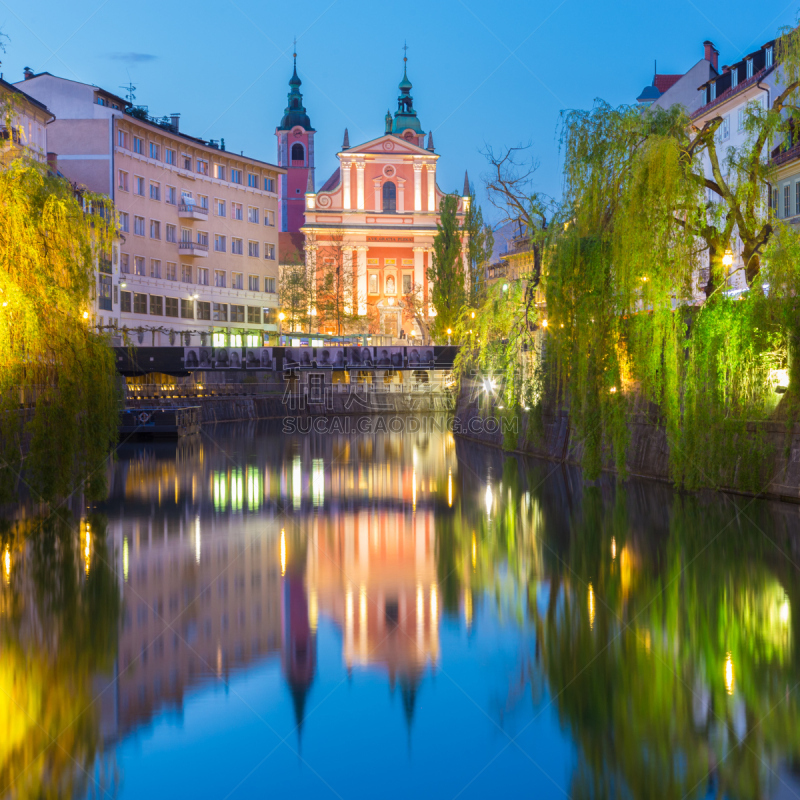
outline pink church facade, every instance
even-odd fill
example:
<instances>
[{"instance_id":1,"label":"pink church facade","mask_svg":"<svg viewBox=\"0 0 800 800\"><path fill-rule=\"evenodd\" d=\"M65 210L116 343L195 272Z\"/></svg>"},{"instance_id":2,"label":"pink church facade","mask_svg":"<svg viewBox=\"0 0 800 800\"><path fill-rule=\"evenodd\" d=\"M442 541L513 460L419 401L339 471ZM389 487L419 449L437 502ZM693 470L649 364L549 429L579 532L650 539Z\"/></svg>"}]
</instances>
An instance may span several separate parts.
<instances>
[{"instance_id":1,"label":"pink church facade","mask_svg":"<svg viewBox=\"0 0 800 800\"><path fill-rule=\"evenodd\" d=\"M304 248L305 264L311 275L318 275L325 270L324 260L340 259L349 278L349 312L364 319L360 330L391 335L420 334L409 307L411 292L428 317L435 316L428 277L441 200L445 195L436 183L438 156L430 133L426 144L411 96L411 84L404 71L396 114L386 113L383 134L351 148L347 132L341 149L337 154L339 166L318 190L314 188L313 129L296 125L297 130L278 129L279 165L287 164L287 234L293 234L299 229L303 240L295 236L296 245ZM294 147L295 143L305 146L309 164L281 160L281 148ZM295 229L298 218L296 199L300 182L305 179L302 225ZM458 198L458 213L463 216L469 205L469 188L465 177L464 195ZM321 332L338 332L326 329L326 322L321 320Z\"/></svg>"}]
</instances>

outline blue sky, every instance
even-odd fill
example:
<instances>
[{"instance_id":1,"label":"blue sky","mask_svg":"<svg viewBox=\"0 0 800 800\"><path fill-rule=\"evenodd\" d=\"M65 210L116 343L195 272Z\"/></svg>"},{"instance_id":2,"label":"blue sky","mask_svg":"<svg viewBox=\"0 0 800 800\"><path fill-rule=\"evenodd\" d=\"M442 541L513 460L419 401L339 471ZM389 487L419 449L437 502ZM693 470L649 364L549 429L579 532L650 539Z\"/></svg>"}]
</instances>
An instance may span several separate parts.
<instances>
[{"instance_id":1,"label":"blue sky","mask_svg":"<svg viewBox=\"0 0 800 800\"><path fill-rule=\"evenodd\" d=\"M728 63L773 37L780 26L794 22L800 3L687 0L652 5L632 0L550 0L542 2L454 0L450 2L368 3L361 0L311 0L302 4L253 0L101 2L41 2L25 5L0 1L0 29L9 37L2 69L6 80L20 81L24 65L120 92L129 79L137 86L136 99L158 116L180 111L182 131L206 138L224 138L228 149L270 161L276 161L275 127L285 106L291 67L292 38L297 35L298 67L307 108L316 131L317 185L333 171L344 128L349 127L351 145L381 135L386 108L396 109L397 84L402 76L403 41L408 41L409 77L423 130L433 130L439 161L438 180L443 190L460 189L466 167L484 205L482 176L487 172L483 148L531 143L530 154L538 160L537 189L553 194L559 191L558 121L561 109L590 106L596 96L615 104L632 102L652 76L655 59L660 72L684 72L703 56L702 40L711 39L720 51L720 63Z\"/></svg>"}]
</instances>

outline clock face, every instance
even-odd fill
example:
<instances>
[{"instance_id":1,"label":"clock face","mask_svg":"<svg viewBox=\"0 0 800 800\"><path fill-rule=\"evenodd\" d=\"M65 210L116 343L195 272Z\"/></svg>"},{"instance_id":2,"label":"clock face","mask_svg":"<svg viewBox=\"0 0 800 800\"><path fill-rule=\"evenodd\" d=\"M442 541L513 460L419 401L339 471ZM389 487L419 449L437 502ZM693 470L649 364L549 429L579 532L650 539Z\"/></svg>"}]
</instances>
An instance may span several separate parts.
<instances>
[{"instance_id":1,"label":"clock face","mask_svg":"<svg viewBox=\"0 0 800 800\"><path fill-rule=\"evenodd\" d=\"M295 127L292 132L293 136L297 138L301 137L302 136L304 132L302 128L300 127Z\"/></svg>"}]
</instances>

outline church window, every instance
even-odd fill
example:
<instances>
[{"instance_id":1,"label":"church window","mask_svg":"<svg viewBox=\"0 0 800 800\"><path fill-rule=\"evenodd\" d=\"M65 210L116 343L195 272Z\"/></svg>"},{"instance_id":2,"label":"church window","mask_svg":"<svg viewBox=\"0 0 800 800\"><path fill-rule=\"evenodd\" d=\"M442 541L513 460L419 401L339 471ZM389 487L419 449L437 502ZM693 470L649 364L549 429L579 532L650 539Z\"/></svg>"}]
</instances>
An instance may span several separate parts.
<instances>
[{"instance_id":1,"label":"church window","mask_svg":"<svg viewBox=\"0 0 800 800\"><path fill-rule=\"evenodd\" d=\"M299 143L292 144L291 153L291 157L292 161L304 161L304 150L303 145Z\"/></svg>"},{"instance_id":2,"label":"church window","mask_svg":"<svg viewBox=\"0 0 800 800\"><path fill-rule=\"evenodd\" d=\"M383 184L382 194L383 192L383 211L384 213L396 211L396 186L394 182L388 181Z\"/></svg>"}]
</instances>

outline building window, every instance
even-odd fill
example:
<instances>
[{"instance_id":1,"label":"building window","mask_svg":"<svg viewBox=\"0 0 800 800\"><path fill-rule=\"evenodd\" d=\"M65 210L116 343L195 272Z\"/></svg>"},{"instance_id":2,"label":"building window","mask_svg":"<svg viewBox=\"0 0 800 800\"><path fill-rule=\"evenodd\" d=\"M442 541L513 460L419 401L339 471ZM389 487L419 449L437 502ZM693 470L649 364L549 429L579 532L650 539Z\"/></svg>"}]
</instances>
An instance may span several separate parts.
<instances>
[{"instance_id":1,"label":"building window","mask_svg":"<svg viewBox=\"0 0 800 800\"><path fill-rule=\"evenodd\" d=\"M238 272L232 272L232 278L231 289L243 290L243 274Z\"/></svg>"},{"instance_id":2,"label":"building window","mask_svg":"<svg viewBox=\"0 0 800 800\"><path fill-rule=\"evenodd\" d=\"M178 308L178 298L165 297L165 316L170 317L179 317Z\"/></svg>"},{"instance_id":3,"label":"building window","mask_svg":"<svg viewBox=\"0 0 800 800\"><path fill-rule=\"evenodd\" d=\"M274 244L270 243L265 243L264 245L265 259L271 260L275 260L275 248Z\"/></svg>"},{"instance_id":4,"label":"building window","mask_svg":"<svg viewBox=\"0 0 800 800\"><path fill-rule=\"evenodd\" d=\"M800 181L795 183L795 215L800 215Z\"/></svg>"},{"instance_id":5,"label":"building window","mask_svg":"<svg viewBox=\"0 0 800 800\"><path fill-rule=\"evenodd\" d=\"M145 235L145 221L144 217L134 216L134 235L143 236Z\"/></svg>"},{"instance_id":6,"label":"building window","mask_svg":"<svg viewBox=\"0 0 800 800\"><path fill-rule=\"evenodd\" d=\"M226 284L226 271L222 270L214 270L214 286L218 288L225 288Z\"/></svg>"},{"instance_id":7,"label":"building window","mask_svg":"<svg viewBox=\"0 0 800 800\"><path fill-rule=\"evenodd\" d=\"M734 88L738 85L738 67L733 67L731 70L731 87Z\"/></svg>"},{"instance_id":8,"label":"building window","mask_svg":"<svg viewBox=\"0 0 800 800\"><path fill-rule=\"evenodd\" d=\"M711 82L709 86L709 102L716 100L716 93L717 89L716 86L716 82Z\"/></svg>"},{"instance_id":9,"label":"building window","mask_svg":"<svg viewBox=\"0 0 800 800\"><path fill-rule=\"evenodd\" d=\"M113 311L112 296L112 280L111 276L105 275L100 275L99 278L98 304L100 310Z\"/></svg>"},{"instance_id":10,"label":"building window","mask_svg":"<svg viewBox=\"0 0 800 800\"><path fill-rule=\"evenodd\" d=\"M270 293L275 293L275 277L265 277L265 292Z\"/></svg>"},{"instance_id":11,"label":"building window","mask_svg":"<svg viewBox=\"0 0 800 800\"><path fill-rule=\"evenodd\" d=\"M126 212L119 212L119 223L120 231L125 233L129 233L129 214Z\"/></svg>"},{"instance_id":12,"label":"building window","mask_svg":"<svg viewBox=\"0 0 800 800\"><path fill-rule=\"evenodd\" d=\"M235 169L231 168L231 182L237 184L242 184L242 169Z\"/></svg>"},{"instance_id":13,"label":"building window","mask_svg":"<svg viewBox=\"0 0 800 800\"><path fill-rule=\"evenodd\" d=\"M777 216L778 210L778 188L772 190L772 206Z\"/></svg>"},{"instance_id":14,"label":"building window","mask_svg":"<svg viewBox=\"0 0 800 800\"><path fill-rule=\"evenodd\" d=\"M772 67L773 65L773 47L766 47L765 54L765 63L767 68Z\"/></svg>"},{"instance_id":15,"label":"building window","mask_svg":"<svg viewBox=\"0 0 800 800\"><path fill-rule=\"evenodd\" d=\"M147 314L147 304L148 298L147 294L139 293L134 293L133 298L133 313L140 314Z\"/></svg>"},{"instance_id":16,"label":"building window","mask_svg":"<svg viewBox=\"0 0 800 800\"><path fill-rule=\"evenodd\" d=\"M251 257L259 257L259 243L256 241L248 241L248 255Z\"/></svg>"},{"instance_id":17,"label":"building window","mask_svg":"<svg viewBox=\"0 0 800 800\"><path fill-rule=\"evenodd\" d=\"M197 284L207 286L209 282L209 272L208 268L197 267Z\"/></svg>"},{"instance_id":18,"label":"building window","mask_svg":"<svg viewBox=\"0 0 800 800\"><path fill-rule=\"evenodd\" d=\"M134 136L133 139L133 151L138 154L143 154L143 141L141 138Z\"/></svg>"},{"instance_id":19,"label":"building window","mask_svg":"<svg viewBox=\"0 0 800 800\"><path fill-rule=\"evenodd\" d=\"M165 276L167 280L177 281L177 264L174 262L167 262L166 267Z\"/></svg>"},{"instance_id":20,"label":"building window","mask_svg":"<svg viewBox=\"0 0 800 800\"><path fill-rule=\"evenodd\" d=\"M292 162L304 162L304 153L305 153L303 145L299 143L292 144L291 153L291 158Z\"/></svg>"},{"instance_id":21,"label":"building window","mask_svg":"<svg viewBox=\"0 0 800 800\"><path fill-rule=\"evenodd\" d=\"M145 182L144 178L139 176L134 176L134 194L144 197L145 195Z\"/></svg>"},{"instance_id":22,"label":"building window","mask_svg":"<svg viewBox=\"0 0 800 800\"><path fill-rule=\"evenodd\" d=\"M173 149L165 148L165 163L169 165L176 166L177 164L177 152Z\"/></svg>"},{"instance_id":23,"label":"building window","mask_svg":"<svg viewBox=\"0 0 800 800\"><path fill-rule=\"evenodd\" d=\"M184 170L188 171L192 171L192 157L186 154L183 154L182 157Z\"/></svg>"},{"instance_id":24,"label":"building window","mask_svg":"<svg viewBox=\"0 0 800 800\"><path fill-rule=\"evenodd\" d=\"M211 318L210 302L198 301L196 305L197 315L197 320L210 320Z\"/></svg>"},{"instance_id":25,"label":"building window","mask_svg":"<svg viewBox=\"0 0 800 800\"><path fill-rule=\"evenodd\" d=\"M264 190L270 192L275 192L275 182L273 178L266 177L268 178L264 178Z\"/></svg>"},{"instance_id":26,"label":"building window","mask_svg":"<svg viewBox=\"0 0 800 800\"><path fill-rule=\"evenodd\" d=\"M259 180L257 175L253 173L248 173L248 187L258 189L259 185Z\"/></svg>"},{"instance_id":27,"label":"building window","mask_svg":"<svg viewBox=\"0 0 800 800\"><path fill-rule=\"evenodd\" d=\"M274 212L270 210L264 209L264 221L265 225L272 227L275 225L275 221Z\"/></svg>"},{"instance_id":28,"label":"building window","mask_svg":"<svg viewBox=\"0 0 800 800\"><path fill-rule=\"evenodd\" d=\"M212 321L225 322L227 321L227 304L221 303L212 303Z\"/></svg>"},{"instance_id":29,"label":"building window","mask_svg":"<svg viewBox=\"0 0 800 800\"><path fill-rule=\"evenodd\" d=\"M243 218L243 205L239 203L232 203L231 216L232 219L239 220L241 221Z\"/></svg>"},{"instance_id":30,"label":"building window","mask_svg":"<svg viewBox=\"0 0 800 800\"><path fill-rule=\"evenodd\" d=\"M218 164L213 164L213 177L214 177L220 180L226 180L226 166Z\"/></svg>"},{"instance_id":31,"label":"building window","mask_svg":"<svg viewBox=\"0 0 800 800\"><path fill-rule=\"evenodd\" d=\"M155 220L151 220L150 225L150 238L153 239L160 240L160 222Z\"/></svg>"},{"instance_id":32,"label":"building window","mask_svg":"<svg viewBox=\"0 0 800 800\"><path fill-rule=\"evenodd\" d=\"M784 188L784 217L790 217L790 186L787 184Z\"/></svg>"},{"instance_id":33,"label":"building window","mask_svg":"<svg viewBox=\"0 0 800 800\"><path fill-rule=\"evenodd\" d=\"M161 261L157 259L151 259L150 277L159 279L162 277L161 268Z\"/></svg>"},{"instance_id":34,"label":"building window","mask_svg":"<svg viewBox=\"0 0 800 800\"><path fill-rule=\"evenodd\" d=\"M160 184L156 182L150 182L150 199L153 200L160 201Z\"/></svg>"},{"instance_id":35,"label":"building window","mask_svg":"<svg viewBox=\"0 0 800 800\"><path fill-rule=\"evenodd\" d=\"M177 230L175 225L167 223L165 233L167 242L176 243L177 241Z\"/></svg>"},{"instance_id":36,"label":"building window","mask_svg":"<svg viewBox=\"0 0 800 800\"><path fill-rule=\"evenodd\" d=\"M746 65L746 78L748 79L753 77L753 59L747 59L745 63Z\"/></svg>"},{"instance_id":37,"label":"building window","mask_svg":"<svg viewBox=\"0 0 800 800\"><path fill-rule=\"evenodd\" d=\"M239 238L232 238L231 245L231 253L241 255L243 254L243 240Z\"/></svg>"},{"instance_id":38,"label":"building window","mask_svg":"<svg viewBox=\"0 0 800 800\"><path fill-rule=\"evenodd\" d=\"M166 195L165 199L168 204L177 205L177 192L176 187L170 186L166 186Z\"/></svg>"},{"instance_id":39,"label":"building window","mask_svg":"<svg viewBox=\"0 0 800 800\"><path fill-rule=\"evenodd\" d=\"M185 283L192 283L192 266L185 264L181 264L181 281Z\"/></svg>"},{"instance_id":40,"label":"building window","mask_svg":"<svg viewBox=\"0 0 800 800\"><path fill-rule=\"evenodd\" d=\"M145 261L144 257L134 256L134 275L145 277Z\"/></svg>"},{"instance_id":41,"label":"building window","mask_svg":"<svg viewBox=\"0 0 800 800\"><path fill-rule=\"evenodd\" d=\"M198 159L197 162L197 173L203 175L209 175L209 166L208 162L204 160Z\"/></svg>"},{"instance_id":42,"label":"building window","mask_svg":"<svg viewBox=\"0 0 800 800\"><path fill-rule=\"evenodd\" d=\"M130 274L129 255L125 253L120 255L120 272L123 274Z\"/></svg>"},{"instance_id":43,"label":"building window","mask_svg":"<svg viewBox=\"0 0 800 800\"><path fill-rule=\"evenodd\" d=\"M248 207L248 222L257 224L259 221L259 209L254 207Z\"/></svg>"},{"instance_id":44,"label":"building window","mask_svg":"<svg viewBox=\"0 0 800 800\"><path fill-rule=\"evenodd\" d=\"M411 293L412 283L412 274L403 274L402 279L402 291L404 295Z\"/></svg>"},{"instance_id":45,"label":"building window","mask_svg":"<svg viewBox=\"0 0 800 800\"><path fill-rule=\"evenodd\" d=\"M129 149L128 132L121 130L117 130L117 146L125 149Z\"/></svg>"},{"instance_id":46,"label":"building window","mask_svg":"<svg viewBox=\"0 0 800 800\"><path fill-rule=\"evenodd\" d=\"M120 291L120 308L122 312L131 312L131 292L127 291Z\"/></svg>"},{"instance_id":47,"label":"building window","mask_svg":"<svg viewBox=\"0 0 800 800\"><path fill-rule=\"evenodd\" d=\"M214 249L217 252L226 252L226 236L217 234L215 234Z\"/></svg>"},{"instance_id":48,"label":"building window","mask_svg":"<svg viewBox=\"0 0 800 800\"><path fill-rule=\"evenodd\" d=\"M208 204L209 200L208 196L199 195L198 198L199 204L201 209L208 211L209 206Z\"/></svg>"},{"instance_id":49,"label":"building window","mask_svg":"<svg viewBox=\"0 0 800 800\"><path fill-rule=\"evenodd\" d=\"M247 306L247 324L261 324L261 309L258 307L253 307Z\"/></svg>"},{"instance_id":50,"label":"building window","mask_svg":"<svg viewBox=\"0 0 800 800\"><path fill-rule=\"evenodd\" d=\"M150 158L156 160L160 160L160 146L154 143L150 142L149 145L149 150Z\"/></svg>"},{"instance_id":51,"label":"building window","mask_svg":"<svg viewBox=\"0 0 800 800\"><path fill-rule=\"evenodd\" d=\"M119 175L118 186L120 190L125 191L129 191L129 173L123 170L119 170Z\"/></svg>"},{"instance_id":52,"label":"building window","mask_svg":"<svg viewBox=\"0 0 800 800\"><path fill-rule=\"evenodd\" d=\"M372 272L369 276L369 294L378 294L378 275Z\"/></svg>"},{"instance_id":53,"label":"building window","mask_svg":"<svg viewBox=\"0 0 800 800\"><path fill-rule=\"evenodd\" d=\"M150 298L150 314L159 316L163 315L163 296L151 295Z\"/></svg>"},{"instance_id":54,"label":"building window","mask_svg":"<svg viewBox=\"0 0 800 800\"><path fill-rule=\"evenodd\" d=\"M248 282L248 287L249 291L254 292L259 292L259 276L255 275L249 275Z\"/></svg>"},{"instance_id":55,"label":"building window","mask_svg":"<svg viewBox=\"0 0 800 800\"><path fill-rule=\"evenodd\" d=\"M396 187L395 183L391 181L388 181L384 183L382 191L383 197L383 213L396 212Z\"/></svg>"},{"instance_id":56,"label":"building window","mask_svg":"<svg viewBox=\"0 0 800 800\"><path fill-rule=\"evenodd\" d=\"M230 308L231 313L230 318L230 322L244 322L245 320L244 306L232 304Z\"/></svg>"},{"instance_id":57,"label":"building window","mask_svg":"<svg viewBox=\"0 0 800 800\"><path fill-rule=\"evenodd\" d=\"M723 118L721 123L718 129L717 136L718 141L726 141L730 136L730 116L728 115Z\"/></svg>"},{"instance_id":58,"label":"building window","mask_svg":"<svg viewBox=\"0 0 800 800\"><path fill-rule=\"evenodd\" d=\"M737 128L738 132L743 132L745 125L745 108L743 107L737 110Z\"/></svg>"},{"instance_id":59,"label":"building window","mask_svg":"<svg viewBox=\"0 0 800 800\"><path fill-rule=\"evenodd\" d=\"M224 217L226 216L226 204L224 200L216 199L216 212L217 216Z\"/></svg>"},{"instance_id":60,"label":"building window","mask_svg":"<svg viewBox=\"0 0 800 800\"><path fill-rule=\"evenodd\" d=\"M194 304L193 300L189 299L181 299L180 306L181 304L181 318L188 319L194 319Z\"/></svg>"}]
</instances>

